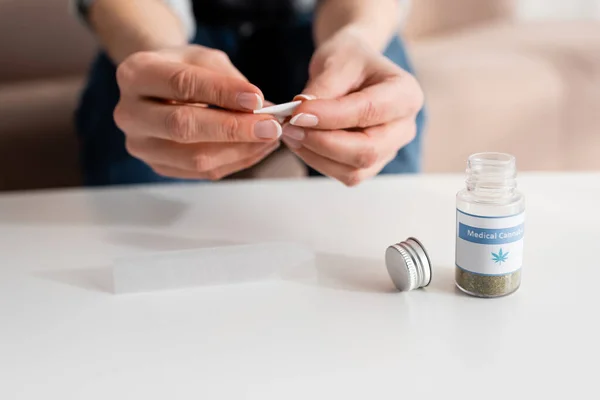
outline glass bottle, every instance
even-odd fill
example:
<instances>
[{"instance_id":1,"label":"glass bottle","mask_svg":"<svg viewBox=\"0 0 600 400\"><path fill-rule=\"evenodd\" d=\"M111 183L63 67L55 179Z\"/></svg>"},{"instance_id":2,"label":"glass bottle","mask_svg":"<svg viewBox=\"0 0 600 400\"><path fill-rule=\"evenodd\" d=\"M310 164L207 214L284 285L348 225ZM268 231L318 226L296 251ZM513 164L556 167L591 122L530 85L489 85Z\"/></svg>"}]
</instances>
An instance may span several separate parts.
<instances>
[{"instance_id":1,"label":"glass bottle","mask_svg":"<svg viewBox=\"0 0 600 400\"><path fill-rule=\"evenodd\" d=\"M478 153L470 156L467 165L466 187L457 194L456 238L455 261L456 266L455 279L457 287L467 294L480 297L498 297L512 293L520 287L523 256L525 209L525 202L523 194L517 190L516 171L516 160L512 155L500 153Z\"/></svg>"}]
</instances>

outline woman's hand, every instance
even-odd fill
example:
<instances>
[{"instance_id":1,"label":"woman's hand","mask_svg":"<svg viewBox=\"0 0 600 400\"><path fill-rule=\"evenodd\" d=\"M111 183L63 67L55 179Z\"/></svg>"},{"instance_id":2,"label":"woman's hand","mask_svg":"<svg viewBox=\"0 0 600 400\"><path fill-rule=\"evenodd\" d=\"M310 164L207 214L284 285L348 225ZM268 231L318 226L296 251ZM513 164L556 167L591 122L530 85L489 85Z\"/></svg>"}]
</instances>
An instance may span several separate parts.
<instances>
[{"instance_id":1,"label":"woman's hand","mask_svg":"<svg viewBox=\"0 0 600 400\"><path fill-rule=\"evenodd\" d=\"M417 81L413 76L396 65L361 39L360 33L347 29L341 31L318 48L311 62L308 82L303 94L316 100L306 101L298 107L290 121L283 129L283 140L289 148L308 164L321 173L339 180L349 186L353 186L375 175L396 156L397 152L414 138L416 133L416 117L423 104L423 94Z\"/></svg>"},{"instance_id":2,"label":"woman's hand","mask_svg":"<svg viewBox=\"0 0 600 400\"><path fill-rule=\"evenodd\" d=\"M136 53L126 59L117 69L117 78L121 94L120 101L115 110L114 117L117 124L126 136L126 147L131 154L147 163L158 174L175 178L216 180L254 165L266 157L278 147L282 128L273 117L266 115L255 115L247 111L262 108L264 101L261 91L247 81L222 52L198 46L186 46L181 48L161 51Z\"/></svg>"}]
</instances>

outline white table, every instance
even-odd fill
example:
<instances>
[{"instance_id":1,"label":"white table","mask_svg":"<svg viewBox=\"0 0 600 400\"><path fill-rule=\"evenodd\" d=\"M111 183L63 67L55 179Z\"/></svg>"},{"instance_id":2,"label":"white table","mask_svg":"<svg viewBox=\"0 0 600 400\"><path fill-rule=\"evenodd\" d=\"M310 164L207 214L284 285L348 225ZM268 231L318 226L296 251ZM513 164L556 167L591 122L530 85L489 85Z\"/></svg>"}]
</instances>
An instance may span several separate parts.
<instances>
[{"instance_id":1,"label":"white table","mask_svg":"<svg viewBox=\"0 0 600 400\"><path fill-rule=\"evenodd\" d=\"M454 194L463 185L464 176L434 176L379 178L351 190L330 180L274 182L270 181L97 190L76 190L0 195L0 400L66 399L321 399L496 398L524 394L540 400L551 393L563 398L597 398L600 327L600 174L521 175L519 184L527 196L528 212L523 285L515 295L493 300L466 297L453 288ZM110 267L115 257L205 246L282 240L296 241L312 246L319 254L315 273L299 271L272 282L118 296L110 293ZM429 288L408 293L394 292L383 262L385 247L412 235L422 240L435 263L434 280Z\"/></svg>"}]
</instances>

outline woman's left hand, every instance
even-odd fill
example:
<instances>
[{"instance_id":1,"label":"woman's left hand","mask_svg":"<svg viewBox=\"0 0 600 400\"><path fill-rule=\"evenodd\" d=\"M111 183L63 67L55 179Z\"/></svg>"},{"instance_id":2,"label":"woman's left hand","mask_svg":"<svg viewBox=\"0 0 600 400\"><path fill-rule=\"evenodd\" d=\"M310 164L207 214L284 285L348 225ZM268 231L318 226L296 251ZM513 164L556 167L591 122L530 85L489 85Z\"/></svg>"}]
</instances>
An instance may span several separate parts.
<instances>
[{"instance_id":1,"label":"woman's left hand","mask_svg":"<svg viewBox=\"0 0 600 400\"><path fill-rule=\"evenodd\" d=\"M412 141L416 133L416 117L423 104L423 94L419 84L413 76L396 65L383 55L362 41L360 35L348 30L339 33L319 47L312 58L309 73L310 77L302 97L309 97L315 100L306 101L297 108L289 123L283 126L283 140L291 150L313 168L323 174L339 180L348 186L353 186L379 173L384 166L394 159L399 149Z\"/></svg>"}]
</instances>

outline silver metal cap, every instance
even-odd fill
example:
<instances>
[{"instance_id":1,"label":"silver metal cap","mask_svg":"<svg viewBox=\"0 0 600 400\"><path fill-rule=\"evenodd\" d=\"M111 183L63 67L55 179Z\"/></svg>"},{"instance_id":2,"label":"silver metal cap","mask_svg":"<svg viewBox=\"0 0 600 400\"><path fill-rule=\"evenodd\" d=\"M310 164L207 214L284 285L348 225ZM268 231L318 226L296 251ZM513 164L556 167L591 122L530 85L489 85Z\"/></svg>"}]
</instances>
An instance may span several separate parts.
<instances>
[{"instance_id":1,"label":"silver metal cap","mask_svg":"<svg viewBox=\"0 0 600 400\"><path fill-rule=\"evenodd\" d=\"M391 279L399 291L408 291L428 286L432 278L431 264L426 251L422 244L416 238L410 238L405 241L389 246L386 252L386 266Z\"/></svg>"}]
</instances>

